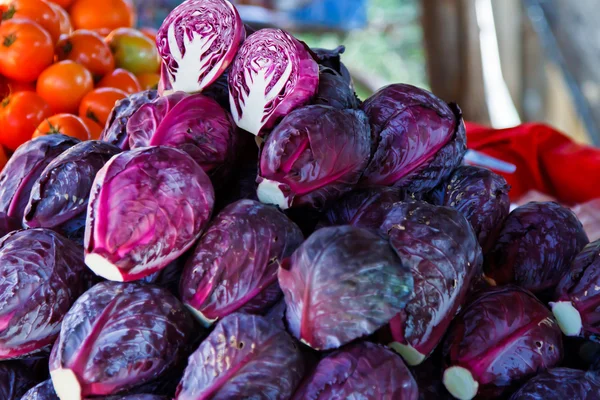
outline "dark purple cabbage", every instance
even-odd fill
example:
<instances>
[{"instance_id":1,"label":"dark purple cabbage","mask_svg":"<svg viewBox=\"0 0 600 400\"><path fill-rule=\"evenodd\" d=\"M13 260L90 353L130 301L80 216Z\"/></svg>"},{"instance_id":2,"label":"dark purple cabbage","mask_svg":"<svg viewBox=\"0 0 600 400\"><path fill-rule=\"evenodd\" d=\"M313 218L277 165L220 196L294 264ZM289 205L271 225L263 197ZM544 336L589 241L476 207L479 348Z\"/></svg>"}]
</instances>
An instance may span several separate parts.
<instances>
[{"instance_id":1,"label":"dark purple cabbage","mask_svg":"<svg viewBox=\"0 0 600 400\"><path fill-rule=\"evenodd\" d=\"M285 321L285 317L286 305L285 300L282 298L273 306L265 313L265 317L269 320L274 324L282 329L286 329Z\"/></svg>"},{"instance_id":2,"label":"dark purple cabbage","mask_svg":"<svg viewBox=\"0 0 600 400\"><path fill-rule=\"evenodd\" d=\"M404 265L385 239L368 230L348 226L322 228L308 238L281 267L278 274L280 285L284 293L287 306L286 317L290 332L304 343L317 350L327 350L337 348L358 338L371 334L387 323L403 309L413 292L413 279L409 268Z\"/></svg>"},{"instance_id":3,"label":"dark purple cabbage","mask_svg":"<svg viewBox=\"0 0 600 400\"><path fill-rule=\"evenodd\" d=\"M110 280L129 281L143 278L164 268L190 248L199 237L210 218L214 203L214 192L211 182L200 166L186 153L175 148L159 146L126 151L114 157L98 173L94 181L88 209L85 238L86 264L98 275Z\"/></svg>"},{"instance_id":4,"label":"dark purple cabbage","mask_svg":"<svg viewBox=\"0 0 600 400\"><path fill-rule=\"evenodd\" d=\"M134 394L132 395L124 395L104 397L100 399L96 398L98 400L167 400L170 398L166 396L161 396L153 394Z\"/></svg>"},{"instance_id":5,"label":"dark purple cabbage","mask_svg":"<svg viewBox=\"0 0 600 400\"><path fill-rule=\"evenodd\" d=\"M314 370L305 380L293 398L295 400L363 399L382 400L386 399L403 400L419 400L419 389L416 382L400 357L385 347L367 342L360 342L343 348L323 358Z\"/></svg>"},{"instance_id":6,"label":"dark purple cabbage","mask_svg":"<svg viewBox=\"0 0 600 400\"><path fill-rule=\"evenodd\" d=\"M428 91L407 84L393 84L383 88L365 101L362 107L370 121L374 147L371 160L361 181L365 185L374 185L397 186L405 188L408 192L421 193L434 189L440 182L444 181L461 162L466 150L466 134L461 111L455 104L447 104Z\"/></svg>"},{"instance_id":7,"label":"dark purple cabbage","mask_svg":"<svg viewBox=\"0 0 600 400\"><path fill-rule=\"evenodd\" d=\"M93 180L97 173L111 157L119 153L120 149L110 144L98 141L85 141L74 146L64 152L49 163L33 186L23 220L23 225L32 228L56 228L85 213Z\"/></svg>"},{"instance_id":8,"label":"dark purple cabbage","mask_svg":"<svg viewBox=\"0 0 600 400\"><path fill-rule=\"evenodd\" d=\"M84 212L56 228L54 230L60 233L67 238L71 240L77 244L82 247L84 246L85 233L86 223L86 213Z\"/></svg>"},{"instance_id":9,"label":"dark purple cabbage","mask_svg":"<svg viewBox=\"0 0 600 400\"><path fill-rule=\"evenodd\" d=\"M586 372L581 370L566 368L555 368L541 373L530 380L520 389L510 397L510 400L594 400L600 399L600 376L597 372L591 371Z\"/></svg>"},{"instance_id":10,"label":"dark purple cabbage","mask_svg":"<svg viewBox=\"0 0 600 400\"><path fill-rule=\"evenodd\" d=\"M230 110L229 96L228 79L229 69L227 69L209 86L205 88L202 92L202 94L215 100L222 107L226 110Z\"/></svg>"},{"instance_id":11,"label":"dark purple cabbage","mask_svg":"<svg viewBox=\"0 0 600 400\"><path fill-rule=\"evenodd\" d=\"M485 273L489 279L499 285L506 284L512 282L528 290L541 295L555 289L564 273L568 270L574 258L588 242L588 238L580 222L572 211L554 202L532 202L514 209L505 221L504 225L493 247L486 256Z\"/></svg>"},{"instance_id":12,"label":"dark purple cabbage","mask_svg":"<svg viewBox=\"0 0 600 400\"><path fill-rule=\"evenodd\" d=\"M464 302L474 279L481 275L483 256L475 234L468 222L459 212L451 208L434 206L423 202L398 203L388 214L381 227L382 233L388 235L391 243L405 266L411 269L414 280L414 294L405 307L390 323L391 341L390 346L401 355L409 365L418 365L427 358L441 341L454 317Z\"/></svg>"},{"instance_id":13,"label":"dark purple cabbage","mask_svg":"<svg viewBox=\"0 0 600 400\"><path fill-rule=\"evenodd\" d=\"M21 228L20 220L19 222L16 218L10 217L5 213L0 212L0 238L11 232Z\"/></svg>"},{"instance_id":14,"label":"dark purple cabbage","mask_svg":"<svg viewBox=\"0 0 600 400\"><path fill-rule=\"evenodd\" d=\"M241 309L248 313L260 313L265 311L281 298L281 292L277 283L277 272L282 260L291 255L304 239L300 229L279 210L252 200L241 200L228 206L216 216L207 229L187 262L181 278L180 290L182 302L192 310L204 325L210 325L215 321Z\"/></svg>"},{"instance_id":15,"label":"dark purple cabbage","mask_svg":"<svg viewBox=\"0 0 600 400\"><path fill-rule=\"evenodd\" d=\"M54 387L50 379L41 383L27 391L20 400L59 400L59 399L54 390Z\"/></svg>"},{"instance_id":16,"label":"dark purple cabbage","mask_svg":"<svg viewBox=\"0 0 600 400\"><path fill-rule=\"evenodd\" d=\"M228 205L240 200L246 199L259 201L256 192L256 179L258 172L257 160L250 160L250 161L242 163L235 171L228 184L221 188L222 190L217 193L217 206L215 206L215 211L220 211Z\"/></svg>"},{"instance_id":17,"label":"dark purple cabbage","mask_svg":"<svg viewBox=\"0 0 600 400\"><path fill-rule=\"evenodd\" d=\"M443 348L446 367L443 378L444 384L450 393L461 399L470 399L478 395L482 398L491 399L506 393L541 371L558 366L563 356L562 334L550 311L531 293L515 286L509 285L487 291L466 307L456 318L446 337Z\"/></svg>"},{"instance_id":18,"label":"dark purple cabbage","mask_svg":"<svg viewBox=\"0 0 600 400\"><path fill-rule=\"evenodd\" d=\"M346 66L341 61L341 56L345 51L345 46L341 45L336 48L331 50L319 48L312 48L311 51L312 55L320 66L331 69L342 76L346 84L353 90L354 88L351 75Z\"/></svg>"},{"instance_id":19,"label":"dark purple cabbage","mask_svg":"<svg viewBox=\"0 0 600 400\"><path fill-rule=\"evenodd\" d=\"M60 330L62 320L73 303L91 284L91 275L83 262L83 252L75 244L53 231L42 229L32 229L12 232L0 239L0 313L0 360L21 357L47 349L55 340Z\"/></svg>"},{"instance_id":20,"label":"dark purple cabbage","mask_svg":"<svg viewBox=\"0 0 600 400\"><path fill-rule=\"evenodd\" d=\"M452 400L456 399L445 389L442 379L443 371L442 351L437 350L422 363L410 369L416 381L419 388L419 400Z\"/></svg>"},{"instance_id":21,"label":"dark purple cabbage","mask_svg":"<svg viewBox=\"0 0 600 400\"><path fill-rule=\"evenodd\" d=\"M322 219L320 226L351 225L358 227L379 230L388 212L397 203L403 201L407 198L406 194L398 188L390 187L375 187L371 188L358 189L348 193L338 200L325 212L323 221Z\"/></svg>"},{"instance_id":22,"label":"dark purple cabbage","mask_svg":"<svg viewBox=\"0 0 600 400\"><path fill-rule=\"evenodd\" d=\"M121 283L105 281L94 286L80 297L65 316L59 338L53 348L50 360L50 371L55 390L60 397L79 394L83 397L90 396L113 395L136 387L153 380L168 372L182 362L189 353L191 342L202 333L194 324L191 316L180 302L165 289L141 283Z\"/></svg>"},{"instance_id":23,"label":"dark purple cabbage","mask_svg":"<svg viewBox=\"0 0 600 400\"><path fill-rule=\"evenodd\" d=\"M121 100L117 101L109 116L108 120L100 137L100 140L114 145L123 150L129 150L129 139L126 128L129 118L143 105L151 102L159 97L158 91L154 90L150 90L132 94Z\"/></svg>"},{"instance_id":24,"label":"dark purple cabbage","mask_svg":"<svg viewBox=\"0 0 600 400\"><path fill-rule=\"evenodd\" d=\"M368 162L370 150L370 137L369 124L366 116L361 110L341 110L321 105L311 105L296 110L287 115L266 139L261 152L257 194L261 202L278 205L282 209L300 206L308 206L318 209L322 209L353 188L358 182Z\"/></svg>"},{"instance_id":25,"label":"dark purple cabbage","mask_svg":"<svg viewBox=\"0 0 600 400\"><path fill-rule=\"evenodd\" d=\"M304 372L304 364L299 345L283 330L279 328L263 317L238 313L226 317L217 324L215 330L201 343L199 348L190 356L187 369L177 391L175 400L226 399L289 399L302 379Z\"/></svg>"},{"instance_id":26,"label":"dark purple cabbage","mask_svg":"<svg viewBox=\"0 0 600 400\"><path fill-rule=\"evenodd\" d=\"M179 288L181 275L185 266L185 262L191 250L188 250L185 254L174 261L161 270L140 280L140 282L150 283L167 289L174 295L179 298Z\"/></svg>"},{"instance_id":27,"label":"dark purple cabbage","mask_svg":"<svg viewBox=\"0 0 600 400\"><path fill-rule=\"evenodd\" d=\"M553 312L564 334L568 336L582 336L588 338L600 338L600 239L587 245L576 257L556 288L556 293L554 297L554 302L550 303Z\"/></svg>"},{"instance_id":28,"label":"dark purple cabbage","mask_svg":"<svg viewBox=\"0 0 600 400\"><path fill-rule=\"evenodd\" d=\"M323 215L320 211L310 207L298 207L296 208L292 208L285 210L285 214L295 223L299 226L304 236L307 237L311 235L317 228L318 222L323 219Z\"/></svg>"},{"instance_id":29,"label":"dark purple cabbage","mask_svg":"<svg viewBox=\"0 0 600 400\"><path fill-rule=\"evenodd\" d=\"M329 106L340 109L357 109L360 107L360 103L352 87L342 75L329 68L321 68L319 76L319 85L317 93L313 99L312 104L328 105Z\"/></svg>"},{"instance_id":30,"label":"dark purple cabbage","mask_svg":"<svg viewBox=\"0 0 600 400\"><path fill-rule=\"evenodd\" d=\"M11 362L0 363L0 399L5 400L18 400L32 387L37 383L30 375L26 369L17 363Z\"/></svg>"},{"instance_id":31,"label":"dark purple cabbage","mask_svg":"<svg viewBox=\"0 0 600 400\"><path fill-rule=\"evenodd\" d=\"M441 183L433 194L435 204L454 208L467 218L473 229L484 251L493 245L497 235L502 227L502 223L509 214L510 202L508 194L510 187L503 177L487 169L474 166L459 166L446 181Z\"/></svg>"},{"instance_id":32,"label":"dark purple cabbage","mask_svg":"<svg viewBox=\"0 0 600 400\"><path fill-rule=\"evenodd\" d=\"M16 150L0 173L0 212L5 214L9 217L17 220L21 225L23 217L33 186L48 164L63 152L78 143L78 139L60 134L54 134L35 138L23 144Z\"/></svg>"}]
</instances>

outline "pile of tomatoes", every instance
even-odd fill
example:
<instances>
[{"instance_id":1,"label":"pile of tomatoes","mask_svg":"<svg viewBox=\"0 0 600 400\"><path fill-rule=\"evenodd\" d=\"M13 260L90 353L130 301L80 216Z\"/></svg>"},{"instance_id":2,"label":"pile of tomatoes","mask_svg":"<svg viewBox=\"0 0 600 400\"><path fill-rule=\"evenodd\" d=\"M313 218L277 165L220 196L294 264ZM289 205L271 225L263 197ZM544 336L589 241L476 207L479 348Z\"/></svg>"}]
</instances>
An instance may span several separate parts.
<instances>
[{"instance_id":1,"label":"pile of tomatoes","mask_svg":"<svg viewBox=\"0 0 600 400\"><path fill-rule=\"evenodd\" d=\"M160 62L155 43L155 31L148 29L133 29L136 18L131 0L0 0L0 144L9 154L30 138L53 133L61 133L84 140L97 139L115 103L129 94L156 87L159 77ZM0 167L5 163L6 154L0 153Z\"/></svg>"}]
</instances>

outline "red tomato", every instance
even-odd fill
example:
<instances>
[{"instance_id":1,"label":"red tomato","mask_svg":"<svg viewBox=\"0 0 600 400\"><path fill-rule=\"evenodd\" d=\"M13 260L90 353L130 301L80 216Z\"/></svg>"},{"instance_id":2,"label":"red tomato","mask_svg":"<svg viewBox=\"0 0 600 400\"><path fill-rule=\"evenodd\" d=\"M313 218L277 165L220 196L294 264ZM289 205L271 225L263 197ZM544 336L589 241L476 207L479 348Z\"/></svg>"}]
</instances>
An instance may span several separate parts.
<instances>
[{"instance_id":1,"label":"red tomato","mask_svg":"<svg viewBox=\"0 0 600 400\"><path fill-rule=\"evenodd\" d=\"M95 77L99 78L109 73L114 70L114 59L110 49L104 40L102 36L95 32L87 30L78 30L67 36L63 36L58 42L56 51L58 60L72 60L82 65L92 73Z\"/></svg>"},{"instance_id":2,"label":"red tomato","mask_svg":"<svg viewBox=\"0 0 600 400\"><path fill-rule=\"evenodd\" d=\"M12 94L0 102L0 143L9 149L14 151L22 144L30 139L36 128L43 120L52 114L50 106L36 93L27 91Z\"/></svg>"},{"instance_id":3,"label":"red tomato","mask_svg":"<svg viewBox=\"0 0 600 400\"><path fill-rule=\"evenodd\" d=\"M155 42L151 40L139 31L131 28L120 28L113 31L106 39L114 55L116 67L125 69L137 75L138 74L158 71L160 67L160 60Z\"/></svg>"},{"instance_id":4,"label":"red tomato","mask_svg":"<svg viewBox=\"0 0 600 400\"><path fill-rule=\"evenodd\" d=\"M8 158L6 152L2 146L0 146L0 171L4 168L8 161Z\"/></svg>"},{"instance_id":5,"label":"red tomato","mask_svg":"<svg viewBox=\"0 0 600 400\"><path fill-rule=\"evenodd\" d=\"M90 133L91 140L99 140L100 137L102 133L103 129L99 124L89 118L83 116L82 120L86 125Z\"/></svg>"},{"instance_id":6,"label":"red tomato","mask_svg":"<svg viewBox=\"0 0 600 400\"><path fill-rule=\"evenodd\" d=\"M113 71L107 75L98 83L97 87L110 87L119 89L125 92L130 94L137 93L141 91L141 87L139 82L135 75L130 72L123 69L118 68Z\"/></svg>"},{"instance_id":7,"label":"red tomato","mask_svg":"<svg viewBox=\"0 0 600 400\"><path fill-rule=\"evenodd\" d=\"M60 25L60 31L61 35L67 35L71 34L73 29L72 26L69 14L64 8L57 4L50 2L50 5L58 16Z\"/></svg>"},{"instance_id":8,"label":"red tomato","mask_svg":"<svg viewBox=\"0 0 600 400\"><path fill-rule=\"evenodd\" d=\"M137 78L140 84L142 90L156 90L160 79L160 75L156 73L145 73L137 76Z\"/></svg>"},{"instance_id":9,"label":"red tomato","mask_svg":"<svg viewBox=\"0 0 600 400\"><path fill-rule=\"evenodd\" d=\"M37 92L51 107L54 113L76 113L79 105L84 96L93 89L93 79L91 73L83 66L71 60L66 60L54 64L42 72L37 82Z\"/></svg>"},{"instance_id":10,"label":"red tomato","mask_svg":"<svg viewBox=\"0 0 600 400\"><path fill-rule=\"evenodd\" d=\"M18 19L28 19L37 23L47 31L52 37L54 43L57 41L61 33L60 24L60 17L49 3L44 0L4 0L3 3L8 2L5 6L6 11L3 15L3 20Z\"/></svg>"},{"instance_id":11,"label":"red tomato","mask_svg":"<svg viewBox=\"0 0 600 400\"><path fill-rule=\"evenodd\" d=\"M72 114L56 114L46 119L38 126L33 135L32 138L53 134L62 134L76 138L83 141L91 139L91 135L87 126L81 118Z\"/></svg>"},{"instance_id":12,"label":"red tomato","mask_svg":"<svg viewBox=\"0 0 600 400\"><path fill-rule=\"evenodd\" d=\"M121 90L113 88L99 88L88 93L81 102L79 109L79 117L88 117L102 126L105 125L110 113L117 101L127 97L127 93Z\"/></svg>"},{"instance_id":13,"label":"red tomato","mask_svg":"<svg viewBox=\"0 0 600 400\"><path fill-rule=\"evenodd\" d=\"M75 29L98 29L103 28L114 29L122 27L134 27L136 19L134 9L130 1L122 0L76 0L73 4L70 9L71 18Z\"/></svg>"}]
</instances>

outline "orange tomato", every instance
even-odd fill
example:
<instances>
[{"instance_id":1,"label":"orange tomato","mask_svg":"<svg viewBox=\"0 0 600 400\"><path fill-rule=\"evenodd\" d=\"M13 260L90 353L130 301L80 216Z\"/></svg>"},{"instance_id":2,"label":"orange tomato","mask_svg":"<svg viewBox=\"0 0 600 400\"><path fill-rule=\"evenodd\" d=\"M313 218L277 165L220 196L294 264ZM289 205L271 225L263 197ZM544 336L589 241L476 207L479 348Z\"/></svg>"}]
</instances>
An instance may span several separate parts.
<instances>
[{"instance_id":1,"label":"orange tomato","mask_svg":"<svg viewBox=\"0 0 600 400\"><path fill-rule=\"evenodd\" d=\"M37 23L45 29L51 36L54 43L57 41L61 33L60 24L60 18L51 5L44 0L10 0L6 6L6 12L3 16L3 20L18 19L28 19Z\"/></svg>"},{"instance_id":2,"label":"orange tomato","mask_svg":"<svg viewBox=\"0 0 600 400\"><path fill-rule=\"evenodd\" d=\"M25 91L30 91L35 92L35 84L31 82L20 82L12 80L9 80L1 76L0 77L0 100L1 100L10 94Z\"/></svg>"},{"instance_id":3,"label":"orange tomato","mask_svg":"<svg viewBox=\"0 0 600 400\"><path fill-rule=\"evenodd\" d=\"M63 113L65 114L56 114L46 119L38 126L33 135L32 138L53 134L62 134L76 138L83 141L88 140L91 138L89 129L81 118L72 114Z\"/></svg>"},{"instance_id":4,"label":"orange tomato","mask_svg":"<svg viewBox=\"0 0 600 400\"><path fill-rule=\"evenodd\" d=\"M54 54L54 48L52 38L49 33L38 24L29 20L10 19L12 20L3 21L0 25L0 74L15 80L25 82L31 82L35 81L41 72L49 66L53 62Z\"/></svg>"},{"instance_id":5,"label":"orange tomato","mask_svg":"<svg viewBox=\"0 0 600 400\"><path fill-rule=\"evenodd\" d=\"M85 124L90 132L91 141L92 140L99 140L100 137L102 133L103 129L99 124L89 118L83 116L82 120Z\"/></svg>"},{"instance_id":6,"label":"orange tomato","mask_svg":"<svg viewBox=\"0 0 600 400\"><path fill-rule=\"evenodd\" d=\"M109 47L98 33L87 30L78 30L69 35L60 39L57 45L57 56L58 60L72 60L82 65L92 73L94 77L99 78L114 70L114 59Z\"/></svg>"},{"instance_id":7,"label":"orange tomato","mask_svg":"<svg viewBox=\"0 0 600 400\"><path fill-rule=\"evenodd\" d=\"M2 146L0 146L0 171L4 168L8 161L8 158L6 152Z\"/></svg>"},{"instance_id":8,"label":"orange tomato","mask_svg":"<svg viewBox=\"0 0 600 400\"><path fill-rule=\"evenodd\" d=\"M141 87L139 82L135 75L130 72L123 69L118 68L108 74L98 83L97 87L108 87L120 89L129 94L137 93L141 91Z\"/></svg>"},{"instance_id":9,"label":"orange tomato","mask_svg":"<svg viewBox=\"0 0 600 400\"><path fill-rule=\"evenodd\" d=\"M115 58L115 63L118 68L123 68L137 75L138 74L150 72L157 72L160 67L160 60L155 42L151 40L139 31L131 28L120 28L113 31L106 39L112 51Z\"/></svg>"},{"instance_id":10,"label":"orange tomato","mask_svg":"<svg viewBox=\"0 0 600 400\"><path fill-rule=\"evenodd\" d=\"M140 84L142 90L156 90L160 79L160 75L157 73L145 73L137 76L137 78Z\"/></svg>"},{"instance_id":11,"label":"orange tomato","mask_svg":"<svg viewBox=\"0 0 600 400\"><path fill-rule=\"evenodd\" d=\"M79 116L89 118L101 125L104 126L114 106L117 101L127 97L127 93L119 89L111 88L98 88L88 93L81 102L79 109Z\"/></svg>"},{"instance_id":12,"label":"orange tomato","mask_svg":"<svg viewBox=\"0 0 600 400\"><path fill-rule=\"evenodd\" d=\"M65 60L52 65L42 72L37 82L37 92L51 107L54 113L76 113L79 105L84 96L93 89L93 81L92 74L83 66L71 60Z\"/></svg>"},{"instance_id":13,"label":"orange tomato","mask_svg":"<svg viewBox=\"0 0 600 400\"><path fill-rule=\"evenodd\" d=\"M25 91L12 94L0 102L0 144L13 151L17 149L22 144L30 139L37 126L46 118L51 115L51 108L41 97L34 92Z\"/></svg>"},{"instance_id":14,"label":"orange tomato","mask_svg":"<svg viewBox=\"0 0 600 400\"><path fill-rule=\"evenodd\" d=\"M63 8L63 9L67 9L73 2L73 0L49 0L53 3Z\"/></svg>"},{"instance_id":15,"label":"orange tomato","mask_svg":"<svg viewBox=\"0 0 600 400\"><path fill-rule=\"evenodd\" d=\"M75 29L95 29L104 28L115 29L121 27L133 27L135 24L135 14L134 9L130 1L122 0L76 0L73 4L70 9L71 18Z\"/></svg>"},{"instance_id":16,"label":"orange tomato","mask_svg":"<svg viewBox=\"0 0 600 400\"><path fill-rule=\"evenodd\" d=\"M141 28L140 31L143 34L155 43L156 41L157 30L153 28L147 27L143 28Z\"/></svg>"},{"instance_id":17,"label":"orange tomato","mask_svg":"<svg viewBox=\"0 0 600 400\"><path fill-rule=\"evenodd\" d=\"M97 33L104 38L106 38L112 31L112 29L108 28L100 28L98 29L92 29L92 31Z\"/></svg>"},{"instance_id":18,"label":"orange tomato","mask_svg":"<svg viewBox=\"0 0 600 400\"><path fill-rule=\"evenodd\" d=\"M73 30L69 14L63 7L55 3L51 2L49 4L53 9L57 15L59 19L60 27L60 31L61 35L67 35L71 34L72 30Z\"/></svg>"}]
</instances>

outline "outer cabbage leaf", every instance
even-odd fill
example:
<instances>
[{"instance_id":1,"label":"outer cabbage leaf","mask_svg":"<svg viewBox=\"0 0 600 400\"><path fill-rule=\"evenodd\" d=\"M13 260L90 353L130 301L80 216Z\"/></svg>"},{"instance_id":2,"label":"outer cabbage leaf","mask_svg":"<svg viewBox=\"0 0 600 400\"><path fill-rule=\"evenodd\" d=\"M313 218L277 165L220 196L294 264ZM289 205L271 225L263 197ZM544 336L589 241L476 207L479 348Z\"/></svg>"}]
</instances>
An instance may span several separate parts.
<instances>
[{"instance_id":1,"label":"outer cabbage leaf","mask_svg":"<svg viewBox=\"0 0 600 400\"><path fill-rule=\"evenodd\" d=\"M158 91L152 90L145 91L130 95L123 99L116 102L110 114L104 129L101 135L100 140L114 145L123 150L129 150L129 139L126 127L129 119L142 105L152 102L159 97Z\"/></svg>"},{"instance_id":2,"label":"outer cabbage leaf","mask_svg":"<svg viewBox=\"0 0 600 400\"><path fill-rule=\"evenodd\" d=\"M452 400L456 399L446 390L442 381L443 368L443 364L441 355L441 351L436 350L435 352L422 363L417 366L412 368L411 371L416 381L419 388L419 400Z\"/></svg>"},{"instance_id":3,"label":"outer cabbage leaf","mask_svg":"<svg viewBox=\"0 0 600 400\"><path fill-rule=\"evenodd\" d=\"M541 373L530 380L523 387L513 394L510 400L563 400L567 399L588 400L594 400L599 398L600 394L600 377L597 373L590 371L588 372L580 370L565 368L555 368Z\"/></svg>"},{"instance_id":4,"label":"outer cabbage leaf","mask_svg":"<svg viewBox=\"0 0 600 400\"><path fill-rule=\"evenodd\" d=\"M360 102L351 86L342 75L329 68L321 68L319 76L319 87L312 104L320 104L329 106L340 109L358 109L360 105Z\"/></svg>"},{"instance_id":5,"label":"outer cabbage leaf","mask_svg":"<svg viewBox=\"0 0 600 400\"><path fill-rule=\"evenodd\" d=\"M222 107L226 110L230 110L229 96L228 77L230 69L226 69L220 77L209 86L202 91L204 95L213 99Z\"/></svg>"},{"instance_id":6,"label":"outer cabbage leaf","mask_svg":"<svg viewBox=\"0 0 600 400\"><path fill-rule=\"evenodd\" d=\"M435 204L454 208L467 218L474 230L481 246L485 250L493 245L497 235L502 227L502 224L509 213L510 201L508 194L510 188L506 180L501 176L487 169L474 166L460 166L453 172L451 176L436 189L433 195Z\"/></svg>"},{"instance_id":7,"label":"outer cabbage leaf","mask_svg":"<svg viewBox=\"0 0 600 400\"><path fill-rule=\"evenodd\" d=\"M188 95L182 92L178 92L168 96L161 97L151 103L142 106L130 118L127 124L127 129L129 137L129 145L131 149L150 146L168 146L178 148L186 152L212 177L215 184L226 178L235 158L235 125L230 116L216 101L201 94Z\"/></svg>"},{"instance_id":8,"label":"outer cabbage leaf","mask_svg":"<svg viewBox=\"0 0 600 400\"><path fill-rule=\"evenodd\" d=\"M345 46L341 45L336 48L331 50L319 48L314 48L310 49L314 59L317 61L320 66L332 69L343 77L346 84L354 91L354 86L351 75L346 66L341 61L341 56L345 51Z\"/></svg>"},{"instance_id":9,"label":"outer cabbage leaf","mask_svg":"<svg viewBox=\"0 0 600 400\"><path fill-rule=\"evenodd\" d=\"M188 366L176 393L176 400L227 399L251 398L256 399L289 399L300 382L304 373L304 364L298 344L283 330L274 325L265 317L236 313L226 317L217 324L215 329L193 354L189 359Z\"/></svg>"},{"instance_id":10,"label":"outer cabbage leaf","mask_svg":"<svg viewBox=\"0 0 600 400\"><path fill-rule=\"evenodd\" d=\"M414 294L406 306L390 323L392 338L391 347L404 357L405 361L410 365L418 365L432 353L445 334L452 320L465 300L474 278L481 275L483 256L475 234L468 222L458 211L447 207L438 207L422 202L398 203L388 214L381 227L382 232L389 236L390 242L400 257L403 264L411 269L414 280Z\"/></svg>"},{"instance_id":11,"label":"outer cabbage leaf","mask_svg":"<svg viewBox=\"0 0 600 400\"><path fill-rule=\"evenodd\" d=\"M539 372L555 366L561 361L563 355L562 334L550 311L529 292L514 286L510 285L504 287L492 289L482 295L464 309L456 318L445 340L444 347L444 356L448 367L444 373L443 381L449 392L459 399L472 399L477 393L483 398L496 398Z\"/></svg>"},{"instance_id":12,"label":"outer cabbage leaf","mask_svg":"<svg viewBox=\"0 0 600 400\"><path fill-rule=\"evenodd\" d=\"M187 0L173 9L162 24L157 33L156 42L159 53L163 61L164 73L160 80L167 80L168 84L163 84L172 91L182 91L190 93L199 92L208 87L219 78L232 62L245 36L245 29L239 14L234 6L228 0ZM165 94L169 93L168 89Z\"/></svg>"},{"instance_id":13,"label":"outer cabbage leaf","mask_svg":"<svg viewBox=\"0 0 600 400\"><path fill-rule=\"evenodd\" d=\"M385 347L367 342L359 342L339 350L323 358L296 393L293 399L298 400L360 399L374 399L415 400L419 399L419 390L413 377L401 358Z\"/></svg>"},{"instance_id":14,"label":"outer cabbage leaf","mask_svg":"<svg viewBox=\"0 0 600 400\"><path fill-rule=\"evenodd\" d=\"M242 200L228 206L216 216L207 229L189 259L182 275L180 292L182 300L195 313L202 323L208 325L217 320L242 308L248 313L258 313L265 311L281 297L281 292L277 283L277 271L282 260L290 255L304 241L300 229L281 212L274 207L265 205L251 200Z\"/></svg>"},{"instance_id":15,"label":"outer cabbage leaf","mask_svg":"<svg viewBox=\"0 0 600 400\"><path fill-rule=\"evenodd\" d=\"M413 86L402 84L393 84L383 88L365 101L362 107L368 116L371 124L374 148L372 158L362 180L363 184L370 185L400 186L406 188L408 192L422 193L435 188L439 182L444 181L460 163L466 151L466 133L460 109L454 104L448 105L429 92Z\"/></svg>"},{"instance_id":16,"label":"outer cabbage leaf","mask_svg":"<svg viewBox=\"0 0 600 400\"><path fill-rule=\"evenodd\" d=\"M35 386L26 392L20 400L60 400L56 394L51 380L49 379Z\"/></svg>"},{"instance_id":17,"label":"outer cabbage leaf","mask_svg":"<svg viewBox=\"0 0 600 400\"><path fill-rule=\"evenodd\" d=\"M256 192L256 179L258 172L258 168L256 159L240 164L233 172L233 174L229 182L217 196L217 206L215 207L215 211L221 210L228 205L240 200L246 199L259 201Z\"/></svg>"},{"instance_id":18,"label":"outer cabbage leaf","mask_svg":"<svg viewBox=\"0 0 600 400\"><path fill-rule=\"evenodd\" d=\"M279 269L278 277L287 305L286 316L290 332L297 338L314 349L325 350L337 348L358 338L371 334L387 323L402 310L412 294L413 278L408 267L404 266L387 241L368 230L347 226L320 229L310 236Z\"/></svg>"},{"instance_id":19,"label":"outer cabbage leaf","mask_svg":"<svg viewBox=\"0 0 600 400\"><path fill-rule=\"evenodd\" d=\"M74 146L64 152L49 163L33 186L25 212L23 224L28 227L34 228L38 227L55 228L82 214L86 211L93 180L97 173L111 157L119 153L121 149L107 143L96 141L85 141Z\"/></svg>"},{"instance_id":20,"label":"outer cabbage leaf","mask_svg":"<svg viewBox=\"0 0 600 400\"><path fill-rule=\"evenodd\" d=\"M275 325L285 330L286 328L285 321L284 323L285 318L286 304L284 299L282 298L273 306L265 313L265 317L269 320Z\"/></svg>"},{"instance_id":21,"label":"outer cabbage leaf","mask_svg":"<svg viewBox=\"0 0 600 400\"><path fill-rule=\"evenodd\" d=\"M360 178L368 162L370 151L370 139L369 124L365 114L358 110L341 110L321 105L313 105L298 109L286 116L267 138L261 151L257 193L260 200L265 203L278 205L282 209L304 205L319 209L326 206L353 188Z\"/></svg>"},{"instance_id":22,"label":"outer cabbage leaf","mask_svg":"<svg viewBox=\"0 0 600 400\"><path fill-rule=\"evenodd\" d=\"M3 400L19 400L28 389L36 384L36 382L30 375L27 370L17 363L2 363L0 366L0 398Z\"/></svg>"},{"instance_id":23,"label":"outer cabbage leaf","mask_svg":"<svg viewBox=\"0 0 600 400\"><path fill-rule=\"evenodd\" d=\"M33 186L47 165L61 153L79 142L79 140L62 134L52 134L33 139L20 146L14 153L0 173L0 212L5 213L8 217L15 218L20 224Z\"/></svg>"},{"instance_id":24,"label":"outer cabbage leaf","mask_svg":"<svg viewBox=\"0 0 600 400\"><path fill-rule=\"evenodd\" d=\"M241 46L229 73L229 92L232 116L237 126L255 135L262 136L269 130L283 117L287 115L294 109L307 104L318 90L319 68L306 46L285 31L270 28L259 30L249 36Z\"/></svg>"},{"instance_id":25,"label":"outer cabbage leaf","mask_svg":"<svg viewBox=\"0 0 600 400\"><path fill-rule=\"evenodd\" d=\"M485 275L497 284L504 284L512 282L539 295L554 290L563 275L569 268L572 261L589 241L582 225L572 211L552 202L531 202L513 210L507 218L495 244L486 256Z\"/></svg>"},{"instance_id":26,"label":"outer cabbage leaf","mask_svg":"<svg viewBox=\"0 0 600 400\"><path fill-rule=\"evenodd\" d=\"M111 159L99 172L95 178L88 208L85 237L86 263L96 274L110 280L127 281L143 278L165 267L191 247L200 236L211 215L214 204L214 193L210 180L199 165L185 152L171 147L152 147L132 150L120 154Z\"/></svg>"},{"instance_id":27,"label":"outer cabbage leaf","mask_svg":"<svg viewBox=\"0 0 600 400\"><path fill-rule=\"evenodd\" d=\"M21 228L20 222L15 218L9 217L6 213L0 212L0 238L11 232L17 230Z\"/></svg>"},{"instance_id":28,"label":"outer cabbage leaf","mask_svg":"<svg viewBox=\"0 0 600 400\"><path fill-rule=\"evenodd\" d=\"M198 334L191 316L177 299L165 289L140 283L122 283L105 281L94 286L80 297L65 316L59 338L53 348L50 360L50 372L55 390L61 399L80 399L87 396L112 395L141 385L154 379L167 372L186 358L192 341Z\"/></svg>"},{"instance_id":29,"label":"outer cabbage leaf","mask_svg":"<svg viewBox=\"0 0 600 400\"><path fill-rule=\"evenodd\" d=\"M0 315L0 359L17 358L47 349L55 340L60 330L62 320L73 303L91 285L91 275L83 263L82 252L76 245L53 231L42 229L15 231L0 239Z\"/></svg>"}]
</instances>

